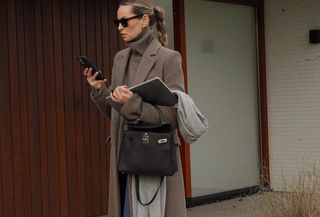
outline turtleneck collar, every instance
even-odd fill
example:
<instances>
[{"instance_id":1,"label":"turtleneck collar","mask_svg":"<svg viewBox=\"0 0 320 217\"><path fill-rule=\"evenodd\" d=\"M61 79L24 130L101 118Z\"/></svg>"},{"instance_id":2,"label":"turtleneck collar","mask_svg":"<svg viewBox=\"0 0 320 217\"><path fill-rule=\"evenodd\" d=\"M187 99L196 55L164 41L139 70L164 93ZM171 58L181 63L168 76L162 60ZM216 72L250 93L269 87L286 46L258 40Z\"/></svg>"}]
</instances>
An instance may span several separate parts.
<instances>
[{"instance_id":1,"label":"turtleneck collar","mask_svg":"<svg viewBox=\"0 0 320 217\"><path fill-rule=\"evenodd\" d=\"M141 32L141 33L136 39L136 40L129 42L128 45L132 50L133 51L141 55L143 55L144 52L147 48L150 43L153 39L154 37L152 33L152 31L149 27L145 29Z\"/></svg>"}]
</instances>

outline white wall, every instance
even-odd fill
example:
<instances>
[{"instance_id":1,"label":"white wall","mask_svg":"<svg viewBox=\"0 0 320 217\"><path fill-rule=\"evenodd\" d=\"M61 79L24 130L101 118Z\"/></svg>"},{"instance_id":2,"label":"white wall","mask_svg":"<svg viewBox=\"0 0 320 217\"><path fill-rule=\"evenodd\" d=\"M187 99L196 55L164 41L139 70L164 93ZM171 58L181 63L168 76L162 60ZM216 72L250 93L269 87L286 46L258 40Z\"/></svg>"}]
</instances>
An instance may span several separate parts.
<instances>
[{"instance_id":1,"label":"white wall","mask_svg":"<svg viewBox=\"0 0 320 217\"><path fill-rule=\"evenodd\" d=\"M265 0L265 18L266 40L268 104L269 126L270 163L271 173L271 187L277 190L281 189L281 185L284 179L290 179L298 174L303 170L313 169L314 165L319 169L320 151L320 45L309 44L308 31L315 28L320 29L320 0Z\"/></svg>"}]
</instances>

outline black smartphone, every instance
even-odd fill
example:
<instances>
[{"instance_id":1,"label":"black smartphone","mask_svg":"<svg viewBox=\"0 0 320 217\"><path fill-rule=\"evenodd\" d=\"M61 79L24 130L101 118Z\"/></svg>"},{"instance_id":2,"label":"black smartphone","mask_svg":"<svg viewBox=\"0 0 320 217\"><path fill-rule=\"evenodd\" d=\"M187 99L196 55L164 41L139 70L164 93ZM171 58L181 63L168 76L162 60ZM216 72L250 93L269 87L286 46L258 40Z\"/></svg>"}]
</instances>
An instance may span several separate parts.
<instances>
[{"instance_id":1,"label":"black smartphone","mask_svg":"<svg viewBox=\"0 0 320 217\"><path fill-rule=\"evenodd\" d=\"M80 56L78 57L77 58L78 61L83 67L88 68L92 68L92 75L96 72L98 71L98 76L97 74L96 80L103 80L105 79L103 75L96 67L96 66L91 63L86 56Z\"/></svg>"}]
</instances>

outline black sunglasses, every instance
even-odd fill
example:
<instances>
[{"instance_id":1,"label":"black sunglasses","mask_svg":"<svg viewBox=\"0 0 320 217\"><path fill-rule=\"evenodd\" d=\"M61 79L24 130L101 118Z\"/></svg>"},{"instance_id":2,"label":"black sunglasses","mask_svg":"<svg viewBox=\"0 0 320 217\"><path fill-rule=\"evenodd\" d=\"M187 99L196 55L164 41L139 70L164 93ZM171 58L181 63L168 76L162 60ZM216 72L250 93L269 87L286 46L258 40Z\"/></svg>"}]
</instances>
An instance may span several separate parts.
<instances>
[{"instance_id":1,"label":"black sunglasses","mask_svg":"<svg viewBox=\"0 0 320 217\"><path fill-rule=\"evenodd\" d=\"M127 18L121 18L120 20L116 19L114 20L114 24L118 27L119 27L119 23L120 25L121 23L122 27L127 27L128 25L128 21L135 18L141 17L144 15L139 14L141 15L137 15Z\"/></svg>"}]
</instances>

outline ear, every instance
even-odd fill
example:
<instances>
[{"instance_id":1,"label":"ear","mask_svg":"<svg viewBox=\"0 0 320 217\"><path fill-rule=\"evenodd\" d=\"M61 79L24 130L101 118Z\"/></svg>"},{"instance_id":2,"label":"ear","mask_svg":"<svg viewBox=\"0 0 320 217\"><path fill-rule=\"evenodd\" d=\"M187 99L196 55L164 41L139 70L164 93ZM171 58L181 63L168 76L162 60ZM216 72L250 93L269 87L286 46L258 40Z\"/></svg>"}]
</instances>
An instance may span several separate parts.
<instances>
[{"instance_id":1,"label":"ear","mask_svg":"<svg viewBox=\"0 0 320 217\"><path fill-rule=\"evenodd\" d=\"M142 21L142 27L144 28L148 26L149 26L150 20L149 16L146 14L145 13L141 19Z\"/></svg>"}]
</instances>

